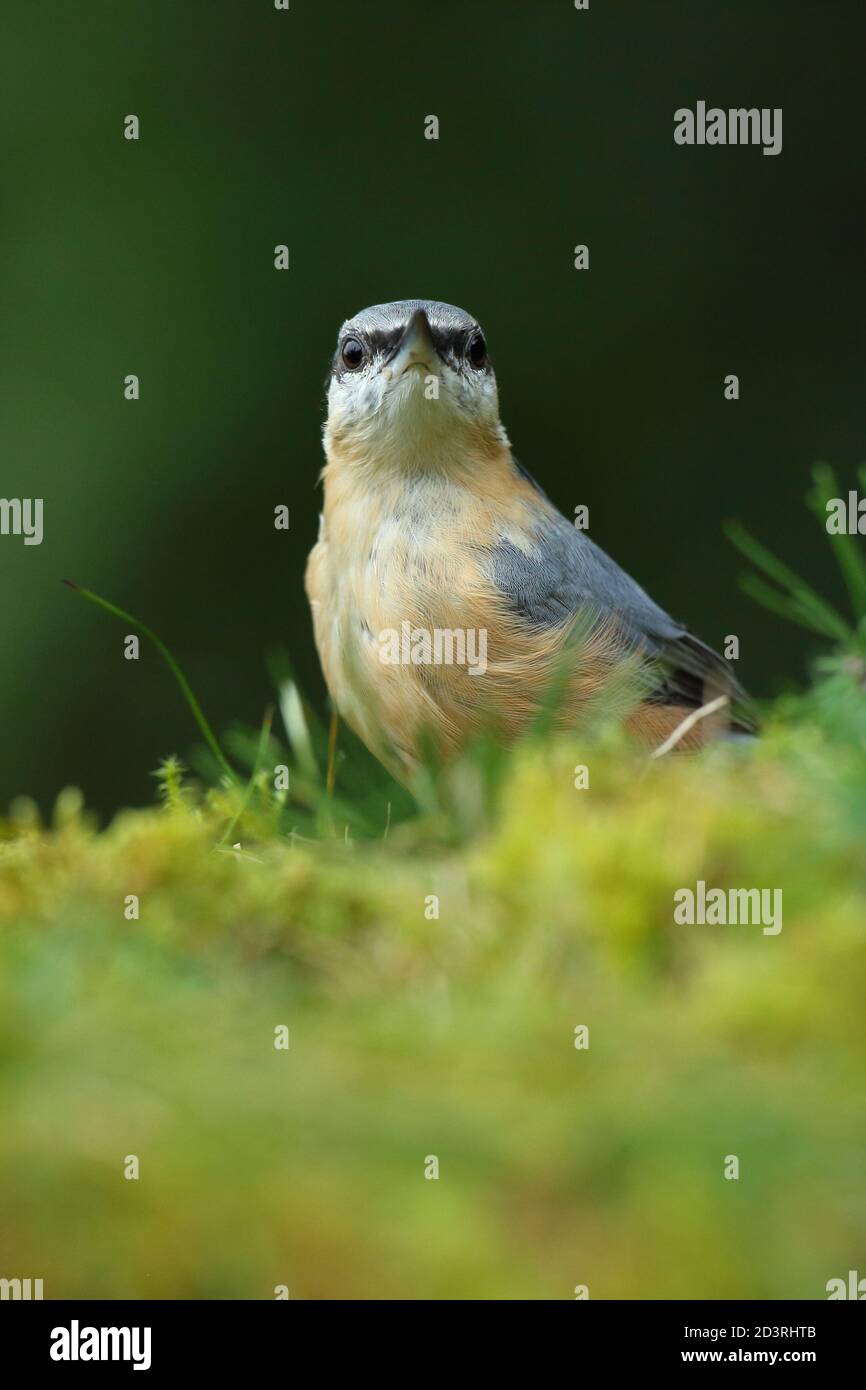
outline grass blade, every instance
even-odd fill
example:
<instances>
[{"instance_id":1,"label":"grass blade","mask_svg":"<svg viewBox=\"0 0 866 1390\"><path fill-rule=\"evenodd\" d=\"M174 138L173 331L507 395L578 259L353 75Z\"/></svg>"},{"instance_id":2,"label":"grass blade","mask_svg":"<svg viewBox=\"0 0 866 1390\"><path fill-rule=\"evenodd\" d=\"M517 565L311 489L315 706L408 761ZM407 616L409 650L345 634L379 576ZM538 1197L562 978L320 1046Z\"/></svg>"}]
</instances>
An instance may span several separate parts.
<instances>
[{"instance_id":1,"label":"grass blade","mask_svg":"<svg viewBox=\"0 0 866 1390\"><path fill-rule=\"evenodd\" d=\"M255 763L248 781L240 804L235 814L223 834L219 842L220 848L228 843L249 803L253 793L269 741L273 717L273 708L269 707L265 712L260 733Z\"/></svg>"},{"instance_id":2,"label":"grass blade","mask_svg":"<svg viewBox=\"0 0 866 1390\"><path fill-rule=\"evenodd\" d=\"M63 580L65 585L92 603L137 629L154 645L169 667L183 694L198 727L209 748L225 775L233 782L237 781L236 775L229 764L183 672L167 647L153 631L137 618L93 592L70 580Z\"/></svg>"},{"instance_id":3,"label":"grass blade","mask_svg":"<svg viewBox=\"0 0 866 1390\"><path fill-rule=\"evenodd\" d=\"M856 537L847 533L831 534L827 529L827 502L841 496L833 469L827 464L818 463L813 470L814 486L808 497L809 504L822 525L835 552L851 599L855 617L858 621L866 617L866 556Z\"/></svg>"},{"instance_id":4,"label":"grass blade","mask_svg":"<svg viewBox=\"0 0 866 1390\"><path fill-rule=\"evenodd\" d=\"M854 636L850 624L815 592L812 588L755 539L739 522L727 524L725 531L731 541L755 566L777 582L783 592L778 594L765 584L752 585L751 594L774 611L822 634L847 642ZM788 600L786 609L779 606L783 600ZM770 594L776 598L771 605Z\"/></svg>"}]
</instances>

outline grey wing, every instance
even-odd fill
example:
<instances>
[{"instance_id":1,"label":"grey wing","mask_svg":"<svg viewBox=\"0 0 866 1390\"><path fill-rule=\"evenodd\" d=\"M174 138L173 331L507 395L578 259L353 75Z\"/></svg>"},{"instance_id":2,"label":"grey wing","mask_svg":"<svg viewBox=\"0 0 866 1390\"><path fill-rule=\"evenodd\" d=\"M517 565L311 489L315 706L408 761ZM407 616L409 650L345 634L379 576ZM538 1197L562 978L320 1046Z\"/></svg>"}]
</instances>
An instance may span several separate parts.
<instances>
[{"instance_id":1,"label":"grey wing","mask_svg":"<svg viewBox=\"0 0 866 1390\"><path fill-rule=\"evenodd\" d=\"M730 692L734 707L733 726L746 733L755 725L748 708L748 698L738 684L728 663L671 617L587 535L572 525L555 507L522 466L520 472L533 484L544 504L532 554L528 554L503 537L491 553L491 577L508 600L510 608L532 625L558 626L582 612L597 613L600 618L613 619L626 642L658 662L664 677L650 699L697 708L721 689Z\"/></svg>"}]
</instances>

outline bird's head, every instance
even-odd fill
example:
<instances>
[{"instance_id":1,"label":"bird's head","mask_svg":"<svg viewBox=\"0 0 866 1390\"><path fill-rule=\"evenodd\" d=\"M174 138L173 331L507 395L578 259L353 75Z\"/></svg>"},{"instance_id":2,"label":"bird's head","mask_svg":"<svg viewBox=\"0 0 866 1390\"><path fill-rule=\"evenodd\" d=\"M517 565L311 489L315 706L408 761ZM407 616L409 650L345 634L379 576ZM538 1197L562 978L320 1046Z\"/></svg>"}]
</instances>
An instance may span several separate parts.
<instances>
[{"instance_id":1,"label":"bird's head","mask_svg":"<svg viewBox=\"0 0 866 1390\"><path fill-rule=\"evenodd\" d=\"M347 319L340 330L329 382L326 447L374 467L437 469L451 467L463 451L476 452L508 444L499 419L497 386L484 335L476 319L461 309L438 301L408 300L372 306Z\"/></svg>"}]
</instances>

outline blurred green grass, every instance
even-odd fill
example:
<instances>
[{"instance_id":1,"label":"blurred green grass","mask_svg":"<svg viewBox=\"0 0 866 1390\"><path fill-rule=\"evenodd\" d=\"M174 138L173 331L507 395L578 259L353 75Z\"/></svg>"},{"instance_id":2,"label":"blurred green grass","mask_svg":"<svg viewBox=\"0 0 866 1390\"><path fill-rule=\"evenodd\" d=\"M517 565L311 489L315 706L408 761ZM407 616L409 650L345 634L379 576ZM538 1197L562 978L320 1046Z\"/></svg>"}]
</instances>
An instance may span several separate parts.
<instances>
[{"instance_id":1,"label":"blurred green grass","mask_svg":"<svg viewBox=\"0 0 866 1390\"><path fill-rule=\"evenodd\" d=\"M236 822L241 851L217 849L236 790L171 792L163 808L125 813L98 834L73 791L62 795L49 828L19 803L0 846L0 1275L44 1278L46 1297L272 1298L279 1283L301 1298L568 1298L584 1283L593 1298L823 1298L827 1280L862 1265L866 1226L863 996L866 983L866 718L861 665L849 655L828 665L812 692L776 708L759 743L653 762L609 732L590 742L544 735L514 753L492 795L477 761L465 760L451 782L464 812L459 837L435 809L409 814L364 840L338 822L317 841L265 828L255 803ZM714 886L783 888L783 931L770 938L757 926L674 926L673 891L701 879ZM574 789L574 764L590 766L590 789ZM123 1179L125 1155L140 1157L140 1180ZM739 1181L722 1176L727 1154L740 1157ZM126 895L140 897L140 920L124 919ZM290 1049L274 1049L274 1028L290 1027ZM574 1049L576 1025L589 1026L589 1049ZM439 1181L424 1179L427 1155L440 1159ZM429 894L439 895L439 919L424 915Z\"/></svg>"}]
</instances>

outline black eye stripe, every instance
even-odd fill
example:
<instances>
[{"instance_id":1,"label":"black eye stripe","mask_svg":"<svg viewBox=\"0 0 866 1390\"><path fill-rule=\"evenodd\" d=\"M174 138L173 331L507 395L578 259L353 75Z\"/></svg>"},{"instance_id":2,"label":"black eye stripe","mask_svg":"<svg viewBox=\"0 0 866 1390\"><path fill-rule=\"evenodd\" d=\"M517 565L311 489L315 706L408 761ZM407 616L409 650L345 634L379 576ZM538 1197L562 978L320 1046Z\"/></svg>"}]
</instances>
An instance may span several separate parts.
<instances>
[{"instance_id":1,"label":"black eye stripe","mask_svg":"<svg viewBox=\"0 0 866 1390\"><path fill-rule=\"evenodd\" d=\"M386 356L395 351L405 330L405 326L394 329L383 330L377 329L368 331L365 335L366 340L373 352Z\"/></svg>"},{"instance_id":2,"label":"black eye stripe","mask_svg":"<svg viewBox=\"0 0 866 1390\"><path fill-rule=\"evenodd\" d=\"M395 355L407 327L408 321L393 327L372 327L361 330L350 326L344 329L336 354L333 371L339 373L354 371L371 356L385 365ZM483 333L478 325L447 327L431 324L430 331L435 348L442 359L455 369L466 369L467 362L478 371L488 365L487 346ZM346 344L354 340L361 344L365 357L357 364L347 362L345 355ZM473 354L473 344L477 341L483 345L483 352Z\"/></svg>"}]
</instances>

